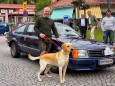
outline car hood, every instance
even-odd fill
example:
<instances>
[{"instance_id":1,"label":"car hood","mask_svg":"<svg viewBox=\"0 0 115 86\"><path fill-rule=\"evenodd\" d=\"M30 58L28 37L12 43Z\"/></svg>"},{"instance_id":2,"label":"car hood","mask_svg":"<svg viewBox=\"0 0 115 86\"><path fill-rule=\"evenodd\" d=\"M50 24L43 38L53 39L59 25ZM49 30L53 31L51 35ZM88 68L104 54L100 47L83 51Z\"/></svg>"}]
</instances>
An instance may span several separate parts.
<instances>
[{"instance_id":1,"label":"car hood","mask_svg":"<svg viewBox=\"0 0 115 86\"><path fill-rule=\"evenodd\" d=\"M84 39L75 37L65 37L60 39L65 43L66 42L71 42L73 46L74 49L82 49L93 50L97 50L97 49L101 50L105 49L106 46L109 46L110 48L113 46L109 45L108 45L98 41L88 39Z\"/></svg>"}]
</instances>

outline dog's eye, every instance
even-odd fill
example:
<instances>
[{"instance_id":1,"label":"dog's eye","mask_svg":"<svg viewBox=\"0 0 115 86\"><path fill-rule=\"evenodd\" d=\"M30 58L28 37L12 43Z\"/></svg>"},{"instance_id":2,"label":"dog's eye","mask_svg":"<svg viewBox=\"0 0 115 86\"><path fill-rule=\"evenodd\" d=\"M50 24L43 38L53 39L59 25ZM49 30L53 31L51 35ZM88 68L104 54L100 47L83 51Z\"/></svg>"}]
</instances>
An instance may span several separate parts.
<instances>
[{"instance_id":1,"label":"dog's eye","mask_svg":"<svg viewBox=\"0 0 115 86\"><path fill-rule=\"evenodd\" d=\"M69 47L71 46L66 46Z\"/></svg>"}]
</instances>

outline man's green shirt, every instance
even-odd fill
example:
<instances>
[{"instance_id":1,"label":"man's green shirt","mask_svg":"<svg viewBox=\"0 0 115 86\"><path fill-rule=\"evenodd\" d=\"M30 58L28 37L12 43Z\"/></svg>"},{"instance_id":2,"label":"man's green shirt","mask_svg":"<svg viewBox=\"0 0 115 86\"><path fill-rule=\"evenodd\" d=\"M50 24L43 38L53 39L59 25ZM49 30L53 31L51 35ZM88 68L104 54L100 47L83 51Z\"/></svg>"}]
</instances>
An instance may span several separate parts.
<instances>
[{"instance_id":1,"label":"man's green shirt","mask_svg":"<svg viewBox=\"0 0 115 86\"><path fill-rule=\"evenodd\" d=\"M44 33L47 37L51 38L52 36L52 30L53 32L53 33L57 39L59 37L58 34L58 33L53 20L49 18L42 17L38 17L38 18L35 23L34 29L38 36L42 33L43 35Z\"/></svg>"}]
</instances>

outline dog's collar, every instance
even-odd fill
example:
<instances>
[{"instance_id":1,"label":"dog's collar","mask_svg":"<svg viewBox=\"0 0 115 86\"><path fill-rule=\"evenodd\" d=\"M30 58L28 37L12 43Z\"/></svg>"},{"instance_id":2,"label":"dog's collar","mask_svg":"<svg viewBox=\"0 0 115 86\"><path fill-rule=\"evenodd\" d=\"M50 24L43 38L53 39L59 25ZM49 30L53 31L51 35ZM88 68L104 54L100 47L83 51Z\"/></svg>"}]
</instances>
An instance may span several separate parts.
<instances>
[{"instance_id":1,"label":"dog's collar","mask_svg":"<svg viewBox=\"0 0 115 86\"><path fill-rule=\"evenodd\" d=\"M69 55L69 52L64 52L62 49L62 53L66 55Z\"/></svg>"}]
</instances>

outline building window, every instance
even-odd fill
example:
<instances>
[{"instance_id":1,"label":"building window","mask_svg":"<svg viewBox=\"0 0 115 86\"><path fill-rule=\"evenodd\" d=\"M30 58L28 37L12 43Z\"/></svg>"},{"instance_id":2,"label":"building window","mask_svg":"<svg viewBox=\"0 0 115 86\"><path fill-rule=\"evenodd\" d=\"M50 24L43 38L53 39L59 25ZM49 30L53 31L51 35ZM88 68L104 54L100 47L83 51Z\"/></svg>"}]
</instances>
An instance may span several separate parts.
<instances>
[{"instance_id":1,"label":"building window","mask_svg":"<svg viewBox=\"0 0 115 86\"><path fill-rule=\"evenodd\" d=\"M5 9L1 9L1 13L5 13L7 11Z\"/></svg>"},{"instance_id":2,"label":"building window","mask_svg":"<svg viewBox=\"0 0 115 86\"><path fill-rule=\"evenodd\" d=\"M9 13L13 13L13 10L9 10Z\"/></svg>"},{"instance_id":3,"label":"building window","mask_svg":"<svg viewBox=\"0 0 115 86\"><path fill-rule=\"evenodd\" d=\"M0 22L3 22L3 17L0 17Z\"/></svg>"}]
</instances>

